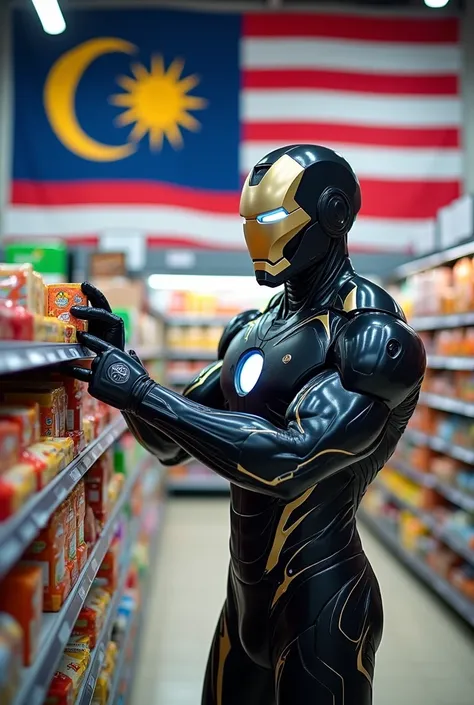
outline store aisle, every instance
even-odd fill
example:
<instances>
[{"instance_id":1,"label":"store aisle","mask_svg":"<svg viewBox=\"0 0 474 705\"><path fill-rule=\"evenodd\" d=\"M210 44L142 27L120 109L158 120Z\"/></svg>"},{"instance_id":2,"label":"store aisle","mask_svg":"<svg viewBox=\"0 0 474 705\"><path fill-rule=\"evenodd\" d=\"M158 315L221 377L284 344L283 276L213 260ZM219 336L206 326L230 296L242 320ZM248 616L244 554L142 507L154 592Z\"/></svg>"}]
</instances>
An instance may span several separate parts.
<instances>
[{"instance_id":1,"label":"store aisle","mask_svg":"<svg viewBox=\"0 0 474 705\"><path fill-rule=\"evenodd\" d=\"M160 549L154 594L152 598L133 698L131 705L199 705L201 685L210 642L224 596L227 565L228 537L228 504L227 500L177 499L167 503L165 524ZM474 635L422 585L401 567L371 535L362 530L364 545L379 578L384 596L386 620L384 639L378 657L374 705L474 705Z\"/></svg>"}]
</instances>

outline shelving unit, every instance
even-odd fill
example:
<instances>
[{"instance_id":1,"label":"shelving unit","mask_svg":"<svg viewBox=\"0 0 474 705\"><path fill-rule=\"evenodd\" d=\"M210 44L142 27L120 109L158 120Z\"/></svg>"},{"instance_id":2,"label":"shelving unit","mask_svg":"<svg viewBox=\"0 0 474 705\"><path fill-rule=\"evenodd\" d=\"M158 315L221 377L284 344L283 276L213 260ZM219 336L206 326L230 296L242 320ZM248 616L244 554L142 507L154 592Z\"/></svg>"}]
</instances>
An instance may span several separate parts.
<instances>
[{"instance_id":1,"label":"shelving unit","mask_svg":"<svg viewBox=\"0 0 474 705\"><path fill-rule=\"evenodd\" d=\"M78 344L56 343L44 343L29 341L0 341L0 375L4 375L48 366L75 360L84 360L93 358L93 353L83 346Z\"/></svg>"},{"instance_id":2,"label":"shelving unit","mask_svg":"<svg viewBox=\"0 0 474 705\"><path fill-rule=\"evenodd\" d=\"M4 575L19 559L24 551L41 529L45 526L53 513L70 493L93 464L126 430L126 424L122 417L118 416L106 429L49 484L42 491L35 494L27 504L7 521L0 523L0 577Z\"/></svg>"},{"instance_id":3,"label":"shelving unit","mask_svg":"<svg viewBox=\"0 0 474 705\"><path fill-rule=\"evenodd\" d=\"M72 632L74 624L85 601L89 590L113 538L121 511L130 498L134 486L141 474L143 468L138 468L127 480L122 492L106 523L99 539L92 550L77 582L72 589L64 605L58 613L44 614L40 643L37 656L32 666L24 670L21 687L14 701L14 705L41 705L46 695L49 685L65 646ZM92 663L96 660L94 655Z\"/></svg>"}]
</instances>

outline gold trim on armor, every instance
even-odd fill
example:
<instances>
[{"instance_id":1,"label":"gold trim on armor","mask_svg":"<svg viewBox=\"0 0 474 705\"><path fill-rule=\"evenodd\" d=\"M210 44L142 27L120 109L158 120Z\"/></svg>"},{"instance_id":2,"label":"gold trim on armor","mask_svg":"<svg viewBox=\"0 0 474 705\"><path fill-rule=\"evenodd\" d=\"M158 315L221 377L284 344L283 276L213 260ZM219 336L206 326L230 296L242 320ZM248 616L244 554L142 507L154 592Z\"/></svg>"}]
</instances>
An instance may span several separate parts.
<instances>
[{"instance_id":1,"label":"gold trim on armor","mask_svg":"<svg viewBox=\"0 0 474 705\"><path fill-rule=\"evenodd\" d=\"M363 648L370 628L370 623L363 636L358 650L357 657L357 670L365 676L369 682L370 685L372 686L373 681L371 676L366 669L363 664L362 657Z\"/></svg>"},{"instance_id":2,"label":"gold trim on armor","mask_svg":"<svg viewBox=\"0 0 474 705\"><path fill-rule=\"evenodd\" d=\"M343 303L343 311L347 313L357 309L357 293L358 289L357 285L354 285L350 292L346 296Z\"/></svg>"},{"instance_id":3,"label":"gold trim on armor","mask_svg":"<svg viewBox=\"0 0 474 705\"><path fill-rule=\"evenodd\" d=\"M269 554L265 570L268 574L277 565L282 551L287 540L293 532L313 510L313 508L308 511L301 517L288 527L287 526L293 512L307 500L313 492L317 484L309 489L299 497L294 500L285 506L281 515L279 523L276 530L272 547Z\"/></svg>"},{"instance_id":4,"label":"gold trim on armor","mask_svg":"<svg viewBox=\"0 0 474 705\"><path fill-rule=\"evenodd\" d=\"M190 392L191 392L195 389L200 386L208 379L211 374L222 366L223 361L218 361L209 369L203 374L201 374L193 385L189 389L185 390L184 396L188 396Z\"/></svg>"}]
</instances>

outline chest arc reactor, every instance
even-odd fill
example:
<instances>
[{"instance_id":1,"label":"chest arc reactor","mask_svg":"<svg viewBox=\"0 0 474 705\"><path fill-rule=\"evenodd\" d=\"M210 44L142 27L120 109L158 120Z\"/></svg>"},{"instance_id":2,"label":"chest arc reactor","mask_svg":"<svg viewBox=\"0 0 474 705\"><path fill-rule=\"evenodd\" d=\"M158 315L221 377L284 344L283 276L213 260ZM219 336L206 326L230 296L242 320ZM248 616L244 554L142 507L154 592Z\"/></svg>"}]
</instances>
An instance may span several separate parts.
<instances>
[{"instance_id":1,"label":"chest arc reactor","mask_svg":"<svg viewBox=\"0 0 474 705\"><path fill-rule=\"evenodd\" d=\"M234 382L237 393L241 396L245 396L251 392L255 387L261 375L264 362L264 356L261 350L253 349L245 352L238 361L235 373Z\"/></svg>"}]
</instances>

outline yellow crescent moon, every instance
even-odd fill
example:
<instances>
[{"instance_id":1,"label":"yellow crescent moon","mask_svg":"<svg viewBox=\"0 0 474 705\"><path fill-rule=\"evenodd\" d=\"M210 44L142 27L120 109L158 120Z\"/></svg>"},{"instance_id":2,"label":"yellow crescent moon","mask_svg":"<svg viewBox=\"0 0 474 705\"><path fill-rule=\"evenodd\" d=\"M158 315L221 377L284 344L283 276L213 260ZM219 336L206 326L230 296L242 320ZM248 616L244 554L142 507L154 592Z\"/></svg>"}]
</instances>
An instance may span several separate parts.
<instances>
[{"instance_id":1,"label":"yellow crescent moon","mask_svg":"<svg viewBox=\"0 0 474 705\"><path fill-rule=\"evenodd\" d=\"M70 151L83 158L91 161L110 162L125 158L135 151L135 146L130 143L116 146L108 145L95 141L82 128L77 119L75 107L75 98L78 85L86 69L99 57L105 54L117 52L131 54L136 51L136 47L129 42L116 38L99 38L86 41L62 55L52 67L47 77L44 89L44 104L46 113L51 126L57 137Z\"/></svg>"}]
</instances>

